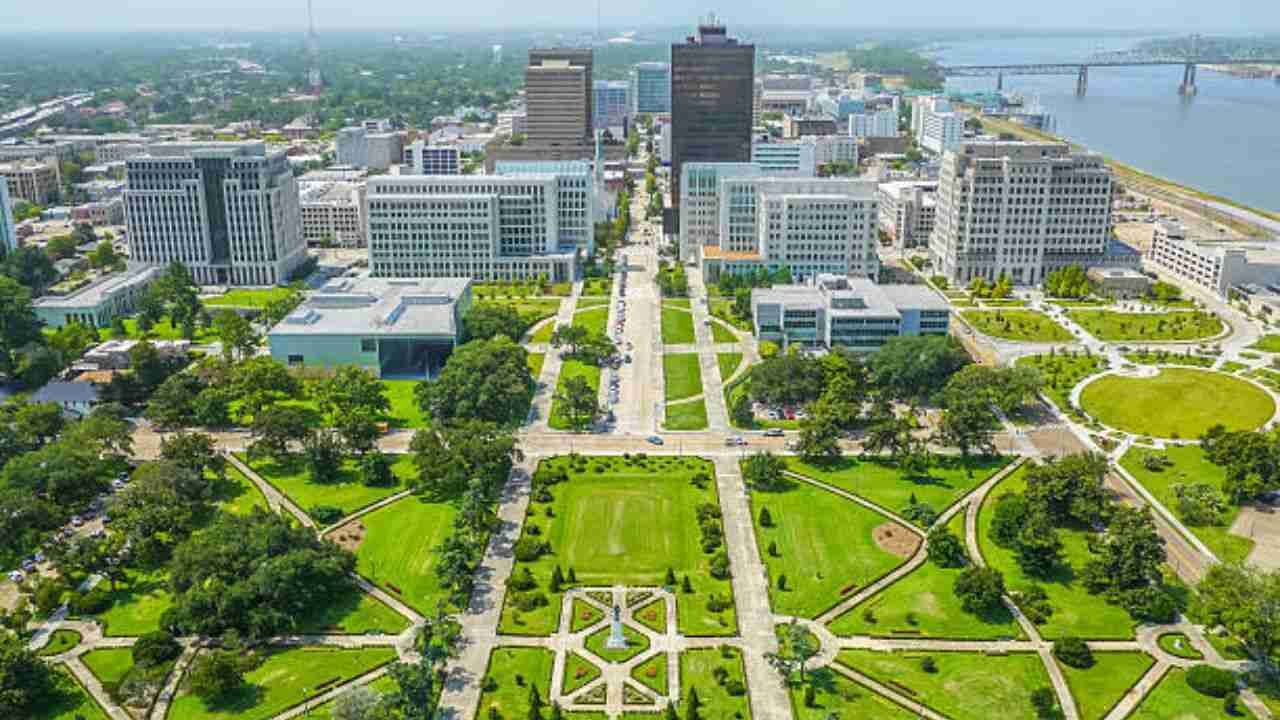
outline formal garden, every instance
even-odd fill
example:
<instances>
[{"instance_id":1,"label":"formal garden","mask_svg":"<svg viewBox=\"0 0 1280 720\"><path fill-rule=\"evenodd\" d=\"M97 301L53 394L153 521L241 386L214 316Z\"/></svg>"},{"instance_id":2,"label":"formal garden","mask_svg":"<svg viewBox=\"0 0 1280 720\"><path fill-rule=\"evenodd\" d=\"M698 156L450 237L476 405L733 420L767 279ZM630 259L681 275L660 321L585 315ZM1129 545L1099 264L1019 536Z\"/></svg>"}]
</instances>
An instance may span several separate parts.
<instances>
[{"instance_id":1,"label":"formal garden","mask_svg":"<svg viewBox=\"0 0 1280 720\"><path fill-rule=\"evenodd\" d=\"M987 336L1010 341L1043 343L1070 342L1075 339L1067 330L1045 314L1032 310L1015 310L965 310L961 314L965 321L976 331Z\"/></svg>"}]
</instances>

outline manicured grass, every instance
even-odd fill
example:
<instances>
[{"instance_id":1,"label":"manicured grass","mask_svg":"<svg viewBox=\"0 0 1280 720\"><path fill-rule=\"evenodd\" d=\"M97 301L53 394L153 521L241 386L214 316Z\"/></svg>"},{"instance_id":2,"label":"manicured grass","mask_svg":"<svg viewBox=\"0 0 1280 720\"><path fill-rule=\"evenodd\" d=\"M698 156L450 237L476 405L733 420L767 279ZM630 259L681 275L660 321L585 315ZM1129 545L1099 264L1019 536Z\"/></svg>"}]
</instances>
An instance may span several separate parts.
<instances>
[{"instance_id":1,"label":"manicured grass","mask_svg":"<svg viewBox=\"0 0 1280 720\"><path fill-rule=\"evenodd\" d=\"M665 384L665 401L670 402L687 398L702 394L703 390L700 361L698 353L682 353L678 354L662 354Z\"/></svg>"},{"instance_id":2,"label":"manicured grass","mask_svg":"<svg viewBox=\"0 0 1280 720\"><path fill-rule=\"evenodd\" d=\"M1219 635L1213 632L1205 632L1204 636L1208 642L1212 645L1222 658L1226 660L1245 660L1249 657L1242 643L1232 636L1227 634Z\"/></svg>"},{"instance_id":3,"label":"manicured grass","mask_svg":"<svg viewBox=\"0 0 1280 720\"><path fill-rule=\"evenodd\" d=\"M338 482L324 484L312 482L304 458L299 454L291 455L281 463L267 457L252 459L240 453L239 458L277 489L288 496L304 510L309 511L316 506L324 505L339 507L346 515L402 490L400 485L389 487L371 487L364 485L359 476L358 466L354 458L344 461L339 471ZM410 455L395 455L392 467L393 473L401 482L416 473Z\"/></svg>"},{"instance_id":4,"label":"manicured grass","mask_svg":"<svg viewBox=\"0 0 1280 720\"><path fill-rule=\"evenodd\" d=\"M1177 499L1172 487L1177 484L1206 483L1220 490L1226 477L1226 469L1209 462L1199 445L1177 445L1161 450L1131 448L1120 460L1121 464L1169 510L1179 516ZM1230 533L1229 529L1239 514L1241 508L1228 503L1228 511L1222 515L1218 525L1186 526L1223 562L1242 561L1249 555L1255 544L1253 540ZM1143 458L1148 454L1161 455L1172 461L1173 466L1157 471L1151 471L1144 467Z\"/></svg>"},{"instance_id":5,"label":"manicured grass","mask_svg":"<svg viewBox=\"0 0 1280 720\"><path fill-rule=\"evenodd\" d=\"M599 306L576 312L573 318L573 326L585 328L594 334L606 334L609 310L607 306Z\"/></svg>"},{"instance_id":6,"label":"manicured grass","mask_svg":"<svg viewBox=\"0 0 1280 720\"><path fill-rule=\"evenodd\" d=\"M271 652L257 668L245 674L245 686L211 708L185 688L175 699L168 714L168 720L222 719L255 720L270 718L316 694L315 687L332 680L344 681L365 674L380 665L395 659L395 650L391 648L369 648L352 650L313 646L287 649Z\"/></svg>"},{"instance_id":7,"label":"manicured grass","mask_svg":"<svg viewBox=\"0 0 1280 720\"><path fill-rule=\"evenodd\" d=\"M823 668L810 673L815 691L815 701L812 708L804 704L804 686L794 682L790 687L790 695L793 717L797 720L827 720L831 718L909 720L916 717L901 706L831 670Z\"/></svg>"},{"instance_id":8,"label":"manicured grass","mask_svg":"<svg viewBox=\"0 0 1280 720\"><path fill-rule=\"evenodd\" d=\"M1104 357L1078 352L1065 352L1030 356L1017 359L1017 366L1032 367L1038 370L1044 383L1042 391L1061 411L1079 419L1079 414L1073 412L1069 401L1071 390L1082 380L1107 368L1108 362Z\"/></svg>"},{"instance_id":9,"label":"manicured grass","mask_svg":"<svg viewBox=\"0 0 1280 720\"><path fill-rule=\"evenodd\" d=\"M565 663L564 676L562 680L562 693L568 695L593 681L601 675L600 669L593 663L587 660L575 652L569 652Z\"/></svg>"},{"instance_id":10,"label":"manicured grass","mask_svg":"<svg viewBox=\"0 0 1280 720\"><path fill-rule=\"evenodd\" d=\"M1050 679L1038 655L1031 653L1016 653L1001 656L954 652L924 653L893 653L846 649L839 653L837 661L892 687L909 689L914 692L905 694L939 712L954 718L1036 718L1029 697L1036 688L1050 686ZM933 657L937 667L936 672L925 672L920 665L925 655Z\"/></svg>"},{"instance_id":11,"label":"manicured grass","mask_svg":"<svg viewBox=\"0 0 1280 720\"><path fill-rule=\"evenodd\" d=\"M1024 574L1016 560L1014 551L997 545L989 537L994 507L999 497L1005 493L1022 493L1026 487L1024 466L1001 482L988 493L978 516L979 545L986 562L1003 573L1006 588L1012 591L1021 591L1033 583L1042 585L1054 612L1039 629L1043 636L1052 639L1071 635L1092 639L1128 639L1133 637L1134 622L1123 608L1107 603L1102 596L1090 593L1077 577L1092 556L1088 549L1089 532L1072 528L1058 528L1058 535L1063 545L1064 566L1057 568L1052 576L1046 579L1031 578Z\"/></svg>"},{"instance_id":12,"label":"manicured grass","mask_svg":"<svg viewBox=\"0 0 1280 720\"><path fill-rule=\"evenodd\" d=\"M1100 422L1113 428L1144 436L1191 439L1197 438L1213 425L1222 424L1230 430L1255 430L1268 421L1275 412L1275 403L1266 391L1247 381L1217 372L1178 368L1163 368L1155 377L1141 378L1110 375L1094 380L1084 387L1080 397L1082 409Z\"/></svg>"},{"instance_id":13,"label":"manicured grass","mask_svg":"<svg viewBox=\"0 0 1280 720\"><path fill-rule=\"evenodd\" d=\"M128 648L99 648L86 653L81 659L97 679L105 684L117 683L126 676L133 666L132 650Z\"/></svg>"},{"instance_id":14,"label":"manicured grass","mask_svg":"<svg viewBox=\"0 0 1280 720\"><path fill-rule=\"evenodd\" d=\"M35 714L29 720L108 720L108 716L94 700L61 664L52 673L57 690L56 696L46 700L34 709Z\"/></svg>"},{"instance_id":15,"label":"manicured grass","mask_svg":"<svg viewBox=\"0 0 1280 720\"><path fill-rule=\"evenodd\" d=\"M1025 307L1028 301L1016 299L980 299L979 302L984 307L1002 308L1009 307Z\"/></svg>"},{"instance_id":16,"label":"manicured grass","mask_svg":"<svg viewBox=\"0 0 1280 720\"><path fill-rule=\"evenodd\" d=\"M689 688L697 688L699 698L702 702L702 718L751 718L749 695L731 695L726 688L715 680L714 674L717 667L721 667L728 673L726 682L736 680L746 686L745 673L741 651L736 648L724 649L707 649L688 650L680 655L680 691L682 699L687 700Z\"/></svg>"},{"instance_id":17,"label":"manicured grass","mask_svg":"<svg viewBox=\"0 0 1280 720\"><path fill-rule=\"evenodd\" d=\"M527 353L527 365L531 375L535 381L540 377L545 360L545 354L541 353Z\"/></svg>"},{"instance_id":18,"label":"manicured grass","mask_svg":"<svg viewBox=\"0 0 1280 720\"><path fill-rule=\"evenodd\" d=\"M531 333L526 336L526 342L531 343L549 343L558 323L553 320L543 324Z\"/></svg>"},{"instance_id":19,"label":"manicured grass","mask_svg":"<svg viewBox=\"0 0 1280 720\"><path fill-rule=\"evenodd\" d=\"M670 307L665 302L661 310L661 339L664 344L691 344L695 342L695 336L692 316L691 312Z\"/></svg>"},{"instance_id":20,"label":"manicured grass","mask_svg":"<svg viewBox=\"0 0 1280 720\"><path fill-rule=\"evenodd\" d=\"M661 597L632 612L636 621L660 634L665 634L667 630L667 621L666 602Z\"/></svg>"},{"instance_id":21,"label":"manicured grass","mask_svg":"<svg viewBox=\"0 0 1280 720\"><path fill-rule=\"evenodd\" d=\"M383 676L364 686L382 695L390 694L398 689L397 683L390 676ZM306 716L307 720L332 720L332 713L336 700L331 700L315 708ZM437 688L437 696L441 689Z\"/></svg>"},{"instance_id":22,"label":"manicured grass","mask_svg":"<svg viewBox=\"0 0 1280 720\"><path fill-rule=\"evenodd\" d=\"M269 303L287 299L296 291L288 287L272 287L270 288L248 289L233 289L220 296L205 298L201 300L204 305L210 307L235 307L260 309L266 307Z\"/></svg>"},{"instance_id":23,"label":"manicured grass","mask_svg":"<svg viewBox=\"0 0 1280 720\"><path fill-rule=\"evenodd\" d=\"M1233 361L1226 361L1219 368L1220 372L1231 374L1234 374L1249 367L1246 364Z\"/></svg>"},{"instance_id":24,"label":"manicured grass","mask_svg":"<svg viewBox=\"0 0 1280 720\"><path fill-rule=\"evenodd\" d=\"M1037 311L1023 310L967 310L962 312L962 316L978 332L996 338L1026 342L1064 342L1073 340L1071 333L1047 316Z\"/></svg>"},{"instance_id":25,"label":"manicured grass","mask_svg":"<svg viewBox=\"0 0 1280 720\"><path fill-rule=\"evenodd\" d=\"M1233 716L1227 714L1223 709L1221 699L1204 695L1192 689L1186 682L1186 671L1179 669L1171 669L1160 682L1143 700L1130 717L1133 720L1232 720ZM1242 703L1237 703L1239 714L1235 718L1249 718L1254 716Z\"/></svg>"},{"instance_id":26,"label":"manicured grass","mask_svg":"<svg viewBox=\"0 0 1280 720\"><path fill-rule=\"evenodd\" d=\"M1202 659L1203 655L1190 642L1186 634L1176 633L1164 633L1157 638L1158 645L1165 651L1177 657L1196 660Z\"/></svg>"},{"instance_id":27,"label":"manicured grass","mask_svg":"<svg viewBox=\"0 0 1280 720\"><path fill-rule=\"evenodd\" d=\"M712 333L712 340L716 343L734 343L738 342L738 337L723 323L717 320L712 320L710 325Z\"/></svg>"},{"instance_id":28,"label":"manicured grass","mask_svg":"<svg viewBox=\"0 0 1280 720\"><path fill-rule=\"evenodd\" d=\"M561 366L556 393L561 393L567 380L572 377L583 377L598 394L601 371L599 366L586 364L578 360L567 360ZM561 430L567 430L571 428L569 420L564 414L560 403L553 399L550 414L549 425L552 429Z\"/></svg>"},{"instance_id":29,"label":"manicured grass","mask_svg":"<svg viewBox=\"0 0 1280 720\"><path fill-rule=\"evenodd\" d=\"M265 497L257 487L236 468L228 464L226 468L226 482L218 484L216 500L219 508L229 513L237 515L247 515L255 508L261 508L266 511L269 507Z\"/></svg>"},{"instance_id":30,"label":"manicured grass","mask_svg":"<svg viewBox=\"0 0 1280 720\"><path fill-rule=\"evenodd\" d=\"M754 327L750 318L746 318L736 315L733 311L733 300L719 299L721 300L711 300L708 304L711 314L715 317L726 322L741 331L750 333L754 331Z\"/></svg>"},{"instance_id":31,"label":"manicured grass","mask_svg":"<svg viewBox=\"0 0 1280 720\"><path fill-rule=\"evenodd\" d=\"M70 650L79 644L82 640L82 636L77 631L66 629L58 629L51 634L46 645L38 651L38 656L46 657L61 654Z\"/></svg>"},{"instance_id":32,"label":"manicured grass","mask_svg":"<svg viewBox=\"0 0 1280 720\"><path fill-rule=\"evenodd\" d=\"M741 364L744 356L742 353L721 353L717 355L717 360L722 382L727 382L733 375Z\"/></svg>"},{"instance_id":33,"label":"manicured grass","mask_svg":"<svg viewBox=\"0 0 1280 720\"><path fill-rule=\"evenodd\" d=\"M516 719L529 717L530 686L535 684L545 704L549 704L549 691L554 662L554 653L542 648L500 647L492 650L483 687L488 687L480 697L475 718L492 718L491 708L497 708L500 717Z\"/></svg>"},{"instance_id":34,"label":"manicured grass","mask_svg":"<svg viewBox=\"0 0 1280 720\"><path fill-rule=\"evenodd\" d=\"M435 573L436 549L451 532L456 509L447 503L430 503L412 495L362 517L360 521L365 526L366 534L356 551L358 572L373 583L422 613L427 614L434 612L437 602L446 598L448 594L440 585Z\"/></svg>"},{"instance_id":35,"label":"manicured grass","mask_svg":"<svg viewBox=\"0 0 1280 720\"><path fill-rule=\"evenodd\" d=\"M168 587L168 573L163 570L148 572L130 570L127 574L128 580L119 584L116 592L110 594L113 601L109 608L95 617L103 624L107 636L140 636L158 629L161 615L172 606L173 599Z\"/></svg>"},{"instance_id":36,"label":"manicured grass","mask_svg":"<svg viewBox=\"0 0 1280 720\"><path fill-rule=\"evenodd\" d=\"M903 559L879 548L872 534L873 529L891 520L852 501L798 480L780 492L755 491L751 496L753 521L762 559L767 567L773 611L780 614L815 617L858 588L864 586L902 563ZM773 520L773 527L761 527L760 514L766 507ZM779 555L775 558L767 550L771 543L776 543ZM786 575L786 589L777 587L781 575ZM905 533L907 529L897 526L894 532Z\"/></svg>"},{"instance_id":37,"label":"manicured grass","mask_svg":"<svg viewBox=\"0 0 1280 720\"><path fill-rule=\"evenodd\" d=\"M689 431L706 429L709 423L704 399L666 405L663 427L667 430L674 431Z\"/></svg>"},{"instance_id":38,"label":"manicured grass","mask_svg":"<svg viewBox=\"0 0 1280 720\"><path fill-rule=\"evenodd\" d=\"M137 327L137 318L128 318L124 320L126 339L173 340L183 340L181 329L173 326L169 318L165 317L153 326L150 331L144 333ZM192 342L196 344L204 344L218 340L211 330L197 326ZM110 328L100 330L100 335L105 339L116 339Z\"/></svg>"},{"instance_id":39,"label":"manicured grass","mask_svg":"<svg viewBox=\"0 0 1280 720\"><path fill-rule=\"evenodd\" d=\"M604 618L604 613L596 607L576 598L573 600L572 611L573 615L570 626L571 632L579 632L595 624Z\"/></svg>"},{"instance_id":40,"label":"manicured grass","mask_svg":"<svg viewBox=\"0 0 1280 720\"><path fill-rule=\"evenodd\" d=\"M299 632L310 633L319 632L356 635L372 633L394 635L406 629L409 623L403 616L353 585L341 594L330 598L311 615L300 620Z\"/></svg>"},{"instance_id":41,"label":"manicured grass","mask_svg":"<svg viewBox=\"0 0 1280 720\"><path fill-rule=\"evenodd\" d=\"M623 626L623 633L627 640L627 648L607 648L606 643L612 632L611 627L605 626L586 638L585 645L586 649L604 661L611 663L622 663L645 652L649 646L648 637L628 626Z\"/></svg>"},{"instance_id":42,"label":"manicured grass","mask_svg":"<svg viewBox=\"0 0 1280 720\"><path fill-rule=\"evenodd\" d=\"M1223 323L1211 314L1199 311L1179 311L1155 313L1125 313L1106 310L1077 310L1068 310L1068 316L1096 338L1105 342L1122 341L1154 342L1199 340L1216 336L1223 331Z\"/></svg>"},{"instance_id":43,"label":"manicured grass","mask_svg":"<svg viewBox=\"0 0 1280 720\"><path fill-rule=\"evenodd\" d=\"M1129 690L1154 664L1154 659L1145 653L1137 652L1097 652L1093 654L1095 663L1088 669L1079 669L1058 662L1075 699L1081 720L1102 720L1116 703L1123 699Z\"/></svg>"},{"instance_id":44,"label":"manicured grass","mask_svg":"<svg viewBox=\"0 0 1280 720\"><path fill-rule=\"evenodd\" d=\"M1124 354L1125 359L1136 364L1151 365L1173 365L1208 368L1214 364L1216 358L1197 355L1184 352L1175 353L1164 350L1151 351L1146 350Z\"/></svg>"},{"instance_id":45,"label":"manicured grass","mask_svg":"<svg viewBox=\"0 0 1280 720\"><path fill-rule=\"evenodd\" d=\"M733 608L714 614L706 608L711 593L732 601L731 582L710 577L711 554L702 552L696 507L704 503L718 506L713 466L703 459L688 457L593 456L572 458L563 456L543 460L539 471L565 468L571 480L551 486L551 502L531 502L523 530L525 537L534 537L531 527L538 526L539 538L550 543L551 552L532 562L517 562L516 573L527 567L545 592L554 567L559 566L565 575L572 568L580 585L660 585L669 567L679 579L687 574L695 592L678 594L678 621L682 635L730 635L737 631ZM562 594L546 592L549 605L523 613L516 609L509 591L500 631L545 636L557 628ZM708 476L701 488L690 482L697 475Z\"/></svg>"},{"instance_id":46,"label":"manicured grass","mask_svg":"<svg viewBox=\"0 0 1280 720\"><path fill-rule=\"evenodd\" d=\"M1280 334L1268 334L1262 336L1259 340L1248 348L1262 352L1275 353L1280 353Z\"/></svg>"},{"instance_id":47,"label":"manicured grass","mask_svg":"<svg viewBox=\"0 0 1280 720\"><path fill-rule=\"evenodd\" d=\"M984 458L972 457L964 465L958 457L939 457L927 476L922 478L907 477L888 459L861 459L854 455L846 455L834 463L819 465L807 463L797 457L786 457L788 470L824 482L860 496L894 512L899 512L909 505L912 494L921 503L930 505L939 513L979 485L1010 461L1007 457Z\"/></svg>"},{"instance_id":48,"label":"manicured grass","mask_svg":"<svg viewBox=\"0 0 1280 720\"><path fill-rule=\"evenodd\" d=\"M631 674L632 678L656 692L661 696L665 696L669 693L668 662L667 653L659 653L633 668Z\"/></svg>"},{"instance_id":49,"label":"manicured grass","mask_svg":"<svg viewBox=\"0 0 1280 720\"><path fill-rule=\"evenodd\" d=\"M408 429L418 429L429 425L429 418L424 414L419 406L415 396L415 388L420 382L416 380L381 380L382 385L386 388L386 395L390 403L390 415L396 427Z\"/></svg>"},{"instance_id":50,"label":"manicured grass","mask_svg":"<svg viewBox=\"0 0 1280 720\"><path fill-rule=\"evenodd\" d=\"M661 301L663 305L688 310L691 308L691 300L686 297L681 298L665 298Z\"/></svg>"},{"instance_id":51,"label":"manicured grass","mask_svg":"<svg viewBox=\"0 0 1280 720\"><path fill-rule=\"evenodd\" d=\"M860 605L853 608L830 624L830 630L841 636L866 635L892 637L929 637L963 639L992 639L1022 636L1022 632L1009 611L1002 606L997 610L981 616L965 612L954 592L955 581L962 572L962 568L943 568L932 562L928 562ZM963 539L965 514L959 512L947 526L956 537ZM871 620L865 614L870 610Z\"/></svg>"},{"instance_id":52,"label":"manicured grass","mask_svg":"<svg viewBox=\"0 0 1280 720\"><path fill-rule=\"evenodd\" d=\"M584 280L581 296L592 297L600 296L607 297L611 294L613 283L612 277L604 277Z\"/></svg>"}]
</instances>

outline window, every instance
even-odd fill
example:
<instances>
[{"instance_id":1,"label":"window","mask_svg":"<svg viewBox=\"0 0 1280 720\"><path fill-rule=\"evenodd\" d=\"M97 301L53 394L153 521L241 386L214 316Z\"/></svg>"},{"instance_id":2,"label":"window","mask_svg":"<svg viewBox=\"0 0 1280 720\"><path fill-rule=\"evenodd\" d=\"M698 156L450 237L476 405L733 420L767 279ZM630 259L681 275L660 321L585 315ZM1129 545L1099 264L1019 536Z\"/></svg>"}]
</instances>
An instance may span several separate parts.
<instances>
[{"instance_id":1,"label":"window","mask_svg":"<svg viewBox=\"0 0 1280 720\"><path fill-rule=\"evenodd\" d=\"M370 353L377 352L377 340L370 338L361 339L361 352L366 353Z\"/></svg>"}]
</instances>

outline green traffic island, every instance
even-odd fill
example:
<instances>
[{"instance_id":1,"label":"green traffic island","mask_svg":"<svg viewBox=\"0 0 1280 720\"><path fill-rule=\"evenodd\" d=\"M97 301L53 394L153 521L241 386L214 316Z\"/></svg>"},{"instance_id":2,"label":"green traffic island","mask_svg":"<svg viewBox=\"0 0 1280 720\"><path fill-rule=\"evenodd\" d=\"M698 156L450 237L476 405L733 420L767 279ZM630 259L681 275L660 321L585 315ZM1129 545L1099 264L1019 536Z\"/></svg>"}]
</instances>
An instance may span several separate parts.
<instances>
[{"instance_id":1,"label":"green traffic island","mask_svg":"<svg viewBox=\"0 0 1280 720\"><path fill-rule=\"evenodd\" d=\"M668 629L667 610L667 603L665 597L660 597L634 610L632 615L636 622L648 628L656 633L665 635Z\"/></svg>"},{"instance_id":2,"label":"green traffic island","mask_svg":"<svg viewBox=\"0 0 1280 720\"><path fill-rule=\"evenodd\" d=\"M670 354L664 353L662 357L664 376L664 389L666 402L670 403L695 397L703 393L700 358L697 353L684 353Z\"/></svg>"},{"instance_id":3,"label":"green traffic island","mask_svg":"<svg viewBox=\"0 0 1280 720\"><path fill-rule=\"evenodd\" d=\"M1157 638L1157 643L1160 648L1171 655L1182 659L1199 660L1203 659L1203 654L1193 646L1189 637L1182 633L1175 632L1161 634Z\"/></svg>"},{"instance_id":4,"label":"green traffic island","mask_svg":"<svg viewBox=\"0 0 1280 720\"><path fill-rule=\"evenodd\" d=\"M181 645L168 633L158 632L144 636L131 648L98 648L85 653L80 659L99 681L114 703L147 714L165 685L183 649Z\"/></svg>"},{"instance_id":5,"label":"green traffic island","mask_svg":"<svg viewBox=\"0 0 1280 720\"><path fill-rule=\"evenodd\" d=\"M787 682L792 715L797 720L828 720L833 717L846 718L870 718L894 720L911 720L919 716L884 696L867 688L829 667L807 671L804 682L794 680Z\"/></svg>"},{"instance_id":6,"label":"green traffic island","mask_svg":"<svg viewBox=\"0 0 1280 720\"><path fill-rule=\"evenodd\" d=\"M1280 334L1265 334L1258 341L1247 347L1251 350L1267 353L1280 353Z\"/></svg>"},{"instance_id":7,"label":"green traffic island","mask_svg":"<svg viewBox=\"0 0 1280 720\"><path fill-rule=\"evenodd\" d=\"M705 430L709 424L705 401L702 397L688 400L666 403L664 407L664 414L663 429L674 432Z\"/></svg>"},{"instance_id":8,"label":"green traffic island","mask_svg":"<svg viewBox=\"0 0 1280 720\"><path fill-rule=\"evenodd\" d=\"M67 629L59 629L51 633L46 644L36 654L42 657L49 657L59 655L74 649L83 639L79 632Z\"/></svg>"},{"instance_id":9,"label":"green traffic island","mask_svg":"<svg viewBox=\"0 0 1280 720\"><path fill-rule=\"evenodd\" d=\"M1075 701L1081 720L1103 720L1156 664L1154 658L1143 652L1090 652L1082 640L1072 639L1074 652L1069 653L1063 650L1065 644L1062 640L1054 644L1054 656Z\"/></svg>"},{"instance_id":10,"label":"green traffic island","mask_svg":"<svg viewBox=\"0 0 1280 720\"><path fill-rule=\"evenodd\" d=\"M591 604L575 597L571 605L573 615L570 625L570 632L577 633L595 625L605 619L605 612Z\"/></svg>"},{"instance_id":11,"label":"green traffic island","mask_svg":"<svg viewBox=\"0 0 1280 720\"><path fill-rule=\"evenodd\" d=\"M1229 329L1215 314L1197 310L1144 313L1127 313L1108 310L1089 310L1077 309L1067 311L1068 317L1083 328L1092 336L1103 342L1141 342L1145 343L1202 341L1217 338Z\"/></svg>"},{"instance_id":12,"label":"green traffic island","mask_svg":"<svg viewBox=\"0 0 1280 720\"><path fill-rule=\"evenodd\" d=\"M35 714L27 716L30 720L110 720L107 712L79 682L64 665L59 664L50 670L51 691L47 694L35 699L35 703L27 709Z\"/></svg>"},{"instance_id":13,"label":"green traffic island","mask_svg":"<svg viewBox=\"0 0 1280 720\"><path fill-rule=\"evenodd\" d=\"M412 454L384 455L390 462L391 478L368 477L358 458L339 456L336 465L329 463L317 464L301 453L271 454L235 453L235 457L273 487L309 514L321 525L328 525L406 489L404 484L416 476Z\"/></svg>"},{"instance_id":14,"label":"green traffic island","mask_svg":"<svg viewBox=\"0 0 1280 720\"><path fill-rule=\"evenodd\" d=\"M965 310L960 313L963 319L977 332L997 339L1033 343L1071 342L1077 340L1074 336L1050 317L1038 311L1014 309L1015 310Z\"/></svg>"},{"instance_id":15,"label":"green traffic island","mask_svg":"<svg viewBox=\"0 0 1280 720\"><path fill-rule=\"evenodd\" d=\"M688 307L688 300L684 299L684 308L671 304L677 301L664 300L661 310L661 340L664 345L692 344L696 340L692 314Z\"/></svg>"},{"instance_id":16,"label":"green traffic island","mask_svg":"<svg viewBox=\"0 0 1280 720\"><path fill-rule=\"evenodd\" d=\"M554 652L544 648L520 647L497 647L491 651L485 674L481 682L481 694L473 718L499 718L515 720L531 717L532 713L543 711L551 705L549 696L554 668ZM580 696L576 702L586 702ZM599 703L604 705L603 693Z\"/></svg>"},{"instance_id":17,"label":"green traffic island","mask_svg":"<svg viewBox=\"0 0 1280 720\"><path fill-rule=\"evenodd\" d=\"M679 633L691 636L731 636L738 631L713 465L701 458L636 454L619 456L560 456L543 460L534 474L530 506L514 551L516 560L506 594L499 632L547 637L558 629L564 591L574 587L668 587L676 594ZM606 594L599 602L610 606L614 599Z\"/></svg>"},{"instance_id":18,"label":"green traffic island","mask_svg":"<svg viewBox=\"0 0 1280 720\"><path fill-rule=\"evenodd\" d=\"M717 353L717 362L721 378L721 382L727 383L743 364L744 355L741 353Z\"/></svg>"},{"instance_id":19,"label":"green traffic island","mask_svg":"<svg viewBox=\"0 0 1280 720\"><path fill-rule=\"evenodd\" d=\"M573 651L569 651L566 657L561 693L565 696L569 696L593 682L601 676L601 670L597 665Z\"/></svg>"},{"instance_id":20,"label":"green traffic island","mask_svg":"<svg viewBox=\"0 0 1280 720\"><path fill-rule=\"evenodd\" d=\"M459 512L455 502L435 501L416 495L403 498L336 529L327 537L356 554L356 571L370 582L423 615L429 615L441 606L452 607L451 593L440 581L437 571L441 556L440 550L453 531Z\"/></svg>"},{"instance_id":21,"label":"green traffic island","mask_svg":"<svg viewBox=\"0 0 1280 720\"><path fill-rule=\"evenodd\" d=\"M1107 374L1091 381L1080 392L1080 406L1085 413L1105 426L1137 435L1176 439L1191 439L1199 437L1211 427L1220 424L1231 430L1254 430L1261 427L1275 415L1277 405L1270 392L1246 380L1219 372L1189 368L1159 368L1152 374Z\"/></svg>"},{"instance_id":22,"label":"green traffic island","mask_svg":"<svg viewBox=\"0 0 1280 720\"><path fill-rule=\"evenodd\" d=\"M592 654L608 663L615 664L621 664L647 651L649 647L649 642L646 635L628 626L624 625L622 629L627 642L625 647L615 648L608 647L607 643L612 633L612 627L605 627L586 637L585 648Z\"/></svg>"}]
</instances>

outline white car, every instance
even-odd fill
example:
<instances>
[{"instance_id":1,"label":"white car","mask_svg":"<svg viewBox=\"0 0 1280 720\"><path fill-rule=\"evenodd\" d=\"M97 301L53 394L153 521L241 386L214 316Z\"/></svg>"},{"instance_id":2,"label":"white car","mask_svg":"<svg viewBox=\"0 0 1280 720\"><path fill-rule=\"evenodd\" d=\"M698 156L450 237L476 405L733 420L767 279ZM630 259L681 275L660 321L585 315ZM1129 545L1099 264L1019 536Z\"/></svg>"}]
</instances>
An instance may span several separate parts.
<instances>
[{"instance_id":1,"label":"white car","mask_svg":"<svg viewBox=\"0 0 1280 720\"><path fill-rule=\"evenodd\" d=\"M16 583L20 583L23 581L24 577L23 573L17 570L10 572L8 576L10 580Z\"/></svg>"}]
</instances>

